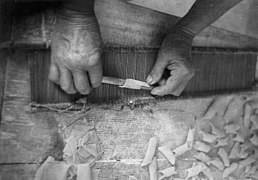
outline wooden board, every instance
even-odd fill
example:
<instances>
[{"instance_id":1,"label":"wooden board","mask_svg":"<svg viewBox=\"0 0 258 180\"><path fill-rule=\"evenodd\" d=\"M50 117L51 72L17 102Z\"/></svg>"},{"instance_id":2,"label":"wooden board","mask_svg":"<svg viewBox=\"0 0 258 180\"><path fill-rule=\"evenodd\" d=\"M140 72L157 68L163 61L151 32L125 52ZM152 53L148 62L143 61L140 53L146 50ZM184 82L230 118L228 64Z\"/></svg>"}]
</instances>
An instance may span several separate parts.
<instances>
[{"instance_id":1,"label":"wooden board","mask_svg":"<svg viewBox=\"0 0 258 180\"><path fill-rule=\"evenodd\" d=\"M105 43L124 46L159 46L163 40L165 31L173 26L178 21L178 17L162 13L134 5L118 0L97 0L95 10L100 26L101 33ZM14 16L14 28L12 34L12 43L26 45L45 45L50 42L52 32L55 20L55 16L51 8L46 11L46 6L49 6L49 3L16 3L20 5L16 7L23 10ZM257 50L258 44L258 39L224 30L216 27L210 26L200 33L194 40L193 45L200 47L214 47L249 48ZM38 11L35 7L36 7L44 12ZM30 8L34 6L34 14L32 9Z\"/></svg>"},{"instance_id":2,"label":"wooden board","mask_svg":"<svg viewBox=\"0 0 258 180\"><path fill-rule=\"evenodd\" d=\"M184 91L184 95L195 94L200 94L204 92L210 92L232 90L250 89L255 81L255 74L257 57L256 53L236 51L231 51L202 49L195 49L192 53L193 66L196 70L196 74L189 83ZM104 75L120 78L130 78L145 81L156 59L158 49L152 48L135 49L133 48L114 48L107 48L102 57ZM60 87L53 83L48 79L48 75L50 62L50 51L44 50L40 50L38 51L29 51L29 57L31 74L32 100L33 101L44 104L51 103L74 102L83 96L78 94L74 95L68 95L62 91ZM116 86L103 84L92 92L87 98L89 102L111 102L122 101L130 98L150 96L150 91L123 89Z\"/></svg>"}]
</instances>

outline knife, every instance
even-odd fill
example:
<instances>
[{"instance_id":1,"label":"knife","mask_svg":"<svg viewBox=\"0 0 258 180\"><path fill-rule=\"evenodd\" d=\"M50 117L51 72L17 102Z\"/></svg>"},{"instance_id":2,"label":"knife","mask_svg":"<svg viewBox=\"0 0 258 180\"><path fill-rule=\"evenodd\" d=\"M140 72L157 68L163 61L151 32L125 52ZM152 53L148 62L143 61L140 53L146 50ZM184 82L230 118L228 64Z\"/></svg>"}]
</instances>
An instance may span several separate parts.
<instances>
[{"instance_id":1,"label":"knife","mask_svg":"<svg viewBox=\"0 0 258 180\"><path fill-rule=\"evenodd\" d=\"M120 88L137 89L151 90L154 88L147 83L142 81L141 81L133 79L123 79L107 76L103 76L103 78L102 83L116 85L120 87Z\"/></svg>"}]
</instances>

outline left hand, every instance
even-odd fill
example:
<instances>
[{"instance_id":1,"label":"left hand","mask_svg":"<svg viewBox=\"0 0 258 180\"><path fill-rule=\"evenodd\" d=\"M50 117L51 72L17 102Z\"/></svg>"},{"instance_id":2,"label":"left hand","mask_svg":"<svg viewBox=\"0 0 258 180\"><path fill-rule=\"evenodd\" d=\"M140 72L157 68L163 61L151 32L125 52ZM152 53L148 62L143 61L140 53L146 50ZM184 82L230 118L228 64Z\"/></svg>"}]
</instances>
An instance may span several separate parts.
<instances>
[{"instance_id":1,"label":"left hand","mask_svg":"<svg viewBox=\"0 0 258 180\"><path fill-rule=\"evenodd\" d=\"M146 80L147 83L152 85L158 82L159 86L155 88L150 92L154 95L165 96L163 95L171 94L175 96L179 96L187 84L189 80L193 77L194 71L192 67L192 63L190 61L191 55L191 51L193 36L183 31L176 30L167 34L162 44L158 54L157 60L148 77ZM164 72L166 68L170 71L170 77L167 79L161 79Z\"/></svg>"}]
</instances>

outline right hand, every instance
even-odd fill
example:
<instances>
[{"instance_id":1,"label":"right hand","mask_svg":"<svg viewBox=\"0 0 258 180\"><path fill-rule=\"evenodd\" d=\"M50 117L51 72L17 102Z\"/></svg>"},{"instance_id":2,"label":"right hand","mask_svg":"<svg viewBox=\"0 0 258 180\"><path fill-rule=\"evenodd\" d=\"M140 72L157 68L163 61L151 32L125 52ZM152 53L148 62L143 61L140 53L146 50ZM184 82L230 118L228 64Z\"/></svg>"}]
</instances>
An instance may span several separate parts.
<instances>
[{"instance_id":1,"label":"right hand","mask_svg":"<svg viewBox=\"0 0 258 180\"><path fill-rule=\"evenodd\" d=\"M89 94L93 88L98 87L101 83L103 76L101 60L102 46L102 39L100 33L99 26L96 18L94 14L90 15L79 15L69 14L69 12L65 12L64 15L57 17L57 22L53 33L51 47L51 63L49 77L51 80L60 85L63 90L69 94L73 94L77 92L84 94Z\"/></svg>"}]
</instances>

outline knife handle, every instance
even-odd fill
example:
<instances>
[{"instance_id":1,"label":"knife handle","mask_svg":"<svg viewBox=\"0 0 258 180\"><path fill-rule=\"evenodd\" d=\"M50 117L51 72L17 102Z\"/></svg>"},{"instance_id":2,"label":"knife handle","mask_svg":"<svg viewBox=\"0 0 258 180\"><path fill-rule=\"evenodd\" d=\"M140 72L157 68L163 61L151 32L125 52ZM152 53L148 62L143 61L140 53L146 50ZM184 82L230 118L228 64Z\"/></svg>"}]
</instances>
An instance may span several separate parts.
<instances>
[{"instance_id":1,"label":"knife handle","mask_svg":"<svg viewBox=\"0 0 258 180\"><path fill-rule=\"evenodd\" d=\"M102 83L116 85L120 86L124 85L125 81L124 79L114 78L116 77L103 76L103 78Z\"/></svg>"}]
</instances>

